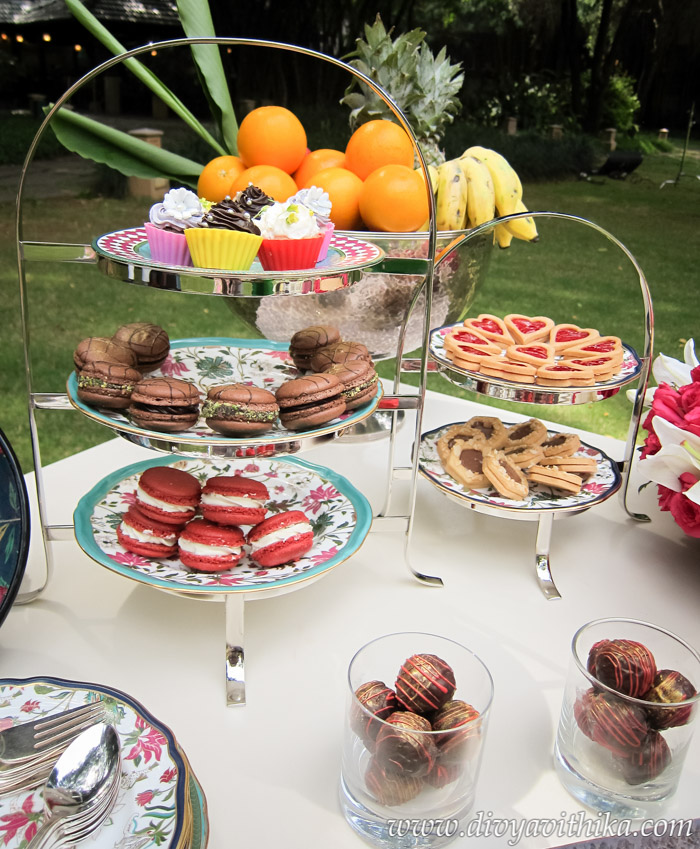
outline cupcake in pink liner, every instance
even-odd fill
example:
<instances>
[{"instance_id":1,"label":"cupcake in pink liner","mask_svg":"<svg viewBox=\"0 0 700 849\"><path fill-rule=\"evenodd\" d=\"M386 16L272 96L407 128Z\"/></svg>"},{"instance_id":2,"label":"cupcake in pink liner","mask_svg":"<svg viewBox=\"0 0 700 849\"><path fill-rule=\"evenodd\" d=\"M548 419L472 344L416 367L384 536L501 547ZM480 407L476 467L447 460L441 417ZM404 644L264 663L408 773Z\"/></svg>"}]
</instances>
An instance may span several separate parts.
<instances>
[{"instance_id":1,"label":"cupcake in pink liner","mask_svg":"<svg viewBox=\"0 0 700 849\"><path fill-rule=\"evenodd\" d=\"M327 192L316 186L299 190L288 202L293 203L301 203L313 212L324 236L317 259L317 263L326 259L334 230L334 225L330 219L332 203Z\"/></svg>"},{"instance_id":2,"label":"cupcake in pink liner","mask_svg":"<svg viewBox=\"0 0 700 849\"><path fill-rule=\"evenodd\" d=\"M167 192L162 201L153 205L149 213L149 219L145 226L151 257L155 261L178 266L191 266L192 262L185 235L186 229L200 227L206 209L195 193L185 188L176 188Z\"/></svg>"},{"instance_id":3,"label":"cupcake in pink liner","mask_svg":"<svg viewBox=\"0 0 700 849\"><path fill-rule=\"evenodd\" d=\"M200 227L187 230L185 234L194 264L199 267L235 271L247 271L255 258L262 241L260 231L248 211L241 208L237 201L228 196L224 200L212 206L205 214Z\"/></svg>"},{"instance_id":4,"label":"cupcake in pink liner","mask_svg":"<svg viewBox=\"0 0 700 849\"><path fill-rule=\"evenodd\" d=\"M287 202L276 203L263 209L256 220L262 236L262 242L258 257L264 269L271 271L313 268L317 261L324 235L313 212L303 204Z\"/></svg>"}]
</instances>

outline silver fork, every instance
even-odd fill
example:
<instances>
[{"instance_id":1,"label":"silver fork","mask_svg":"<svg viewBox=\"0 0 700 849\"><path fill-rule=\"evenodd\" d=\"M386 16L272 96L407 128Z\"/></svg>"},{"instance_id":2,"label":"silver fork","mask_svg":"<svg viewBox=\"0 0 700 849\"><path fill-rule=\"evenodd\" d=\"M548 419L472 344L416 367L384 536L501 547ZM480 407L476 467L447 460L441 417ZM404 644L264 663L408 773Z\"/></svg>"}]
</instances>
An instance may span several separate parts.
<instances>
[{"instance_id":1,"label":"silver fork","mask_svg":"<svg viewBox=\"0 0 700 849\"><path fill-rule=\"evenodd\" d=\"M104 707L102 699L87 705L52 715L30 722L17 725L0 732L0 773L27 765L32 762L49 758L55 759L82 730L100 720L104 713Z\"/></svg>"}]
</instances>

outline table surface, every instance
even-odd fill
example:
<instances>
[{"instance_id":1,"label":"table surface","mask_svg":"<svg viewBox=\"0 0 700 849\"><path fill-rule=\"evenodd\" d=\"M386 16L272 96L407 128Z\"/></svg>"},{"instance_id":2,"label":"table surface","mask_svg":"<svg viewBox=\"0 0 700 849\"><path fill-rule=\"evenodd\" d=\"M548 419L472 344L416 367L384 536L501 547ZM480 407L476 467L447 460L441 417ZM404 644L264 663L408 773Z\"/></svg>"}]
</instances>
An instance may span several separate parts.
<instances>
[{"instance_id":1,"label":"table surface","mask_svg":"<svg viewBox=\"0 0 700 849\"><path fill-rule=\"evenodd\" d=\"M208 798L212 849L225 846L356 849L362 845L340 814L337 795L348 663L359 646L384 633L413 630L436 633L465 644L484 660L495 680L495 695L473 817L511 819L524 832L516 845L530 849L566 844L594 834L600 818L577 803L560 785L552 767L552 752L572 635L581 624L600 617L623 616L647 620L674 631L696 646L700 645L700 570L698 541L684 537L668 515L657 511L653 486L631 496L631 507L651 511L652 523L642 524L629 520L616 496L580 515L556 518L551 541L552 571L562 599L547 602L533 577L536 522L506 520L464 509L421 478L418 488L412 557L415 567L444 579L444 588L420 586L409 574L403 556L404 533L372 531L358 553L319 579L290 593L245 602L246 706L226 708L224 683L225 604L178 596L133 582L91 561L73 541L52 543L57 568L47 589L35 603L13 607L0 633L5 677L50 675L110 685L135 697L172 729L187 754ZM49 522L70 523L76 501L103 476L129 463L160 456L118 438L45 468ZM344 474L379 508L384 490L388 440L357 443L333 442L301 455ZM695 736L677 794L658 815L681 820L700 816L700 735ZM429 392L423 422L423 431L493 409ZM589 831L528 837L541 818L568 821L575 814ZM43 554L35 529L24 591L43 574ZM482 848L514 846L512 831L498 836L472 836L468 844ZM583 438L620 460L625 446L609 438L583 433ZM399 435L399 456L406 460L414 429L409 413ZM504 418L519 419L515 404Z\"/></svg>"}]
</instances>

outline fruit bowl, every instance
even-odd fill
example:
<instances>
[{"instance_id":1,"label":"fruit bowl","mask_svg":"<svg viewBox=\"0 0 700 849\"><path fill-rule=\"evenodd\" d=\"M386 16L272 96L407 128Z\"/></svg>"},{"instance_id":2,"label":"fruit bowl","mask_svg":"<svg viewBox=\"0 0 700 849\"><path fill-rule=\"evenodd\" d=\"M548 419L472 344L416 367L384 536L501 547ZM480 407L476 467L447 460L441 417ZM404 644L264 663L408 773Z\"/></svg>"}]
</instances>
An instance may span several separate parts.
<instances>
[{"instance_id":1,"label":"fruit bowl","mask_svg":"<svg viewBox=\"0 0 700 849\"><path fill-rule=\"evenodd\" d=\"M400 332L416 288L423 276L368 271L360 282L349 288L332 292L294 297L261 297L225 300L232 312L265 338L279 342L288 342L297 330L314 324L332 324L339 328L344 339L361 342L367 346L376 361L396 356ZM446 254L436 264L430 322L431 328L458 321L464 317L488 268L493 242L492 234L488 232L480 235ZM383 249L389 259L426 257L428 252L429 233L363 232L345 234L364 239ZM424 299L420 297L408 321L404 351L409 353L422 345ZM436 255L467 231L440 231L437 236Z\"/></svg>"}]
</instances>

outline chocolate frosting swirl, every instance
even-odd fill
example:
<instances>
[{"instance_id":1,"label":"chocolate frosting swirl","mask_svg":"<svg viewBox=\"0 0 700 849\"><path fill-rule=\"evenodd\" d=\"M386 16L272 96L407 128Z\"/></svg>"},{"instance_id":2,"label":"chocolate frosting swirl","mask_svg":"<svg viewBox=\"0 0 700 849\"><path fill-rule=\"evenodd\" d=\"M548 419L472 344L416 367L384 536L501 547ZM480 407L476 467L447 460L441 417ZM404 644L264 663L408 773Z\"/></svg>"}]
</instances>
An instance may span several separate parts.
<instances>
[{"instance_id":1,"label":"chocolate frosting swirl","mask_svg":"<svg viewBox=\"0 0 700 849\"><path fill-rule=\"evenodd\" d=\"M206 213L202 222L202 227L232 230L250 233L254 235L260 235L260 229L251 221L251 214L242 210L240 206L228 196L224 200L212 206L210 210Z\"/></svg>"},{"instance_id":2,"label":"chocolate frosting swirl","mask_svg":"<svg viewBox=\"0 0 700 849\"><path fill-rule=\"evenodd\" d=\"M273 198L269 197L258 187L250 183L247 188L238 193L232 204L239 209L249 214L251 218L255 218L263 208L274 203Z\"/></svg>"}]
</instances>

